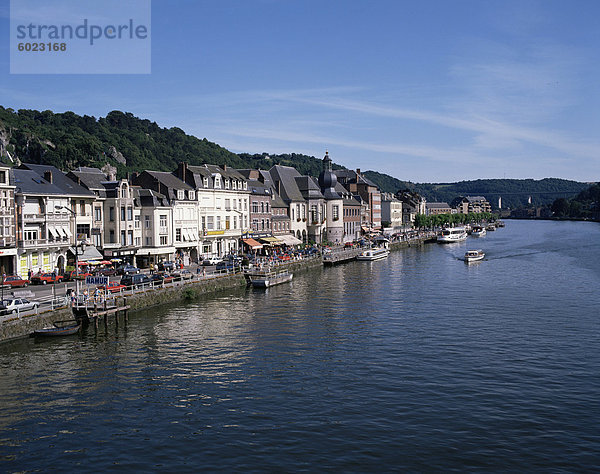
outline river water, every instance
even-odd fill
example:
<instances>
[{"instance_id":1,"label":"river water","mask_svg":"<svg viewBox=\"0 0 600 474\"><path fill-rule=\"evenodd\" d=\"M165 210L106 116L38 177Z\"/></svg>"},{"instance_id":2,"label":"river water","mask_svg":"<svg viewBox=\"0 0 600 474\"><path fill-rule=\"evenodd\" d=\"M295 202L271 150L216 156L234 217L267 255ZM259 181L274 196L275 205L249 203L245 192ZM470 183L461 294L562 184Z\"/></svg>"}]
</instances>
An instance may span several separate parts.
<instances>
[{"instance_id":1,"label":"river water","mask_svg":"<svg viewBox=\"0 0 600 474\"><path fill-rule=\"evenodd\" d=\"M599 223L508 221L506 227L460 244L432 244L393 252L388 259L375 262L356 262L297 274L293 282L263 291L235 290L179 306L161 307L131 314L126 328L123 324L55 341L22 340L0 345L0 471L159 471L176 472L221 471L479 471L579 471L600 469L600 229ZM468 265L460 260L466 249L484 248L486 260Z\"/></svg>"}]
</instances>

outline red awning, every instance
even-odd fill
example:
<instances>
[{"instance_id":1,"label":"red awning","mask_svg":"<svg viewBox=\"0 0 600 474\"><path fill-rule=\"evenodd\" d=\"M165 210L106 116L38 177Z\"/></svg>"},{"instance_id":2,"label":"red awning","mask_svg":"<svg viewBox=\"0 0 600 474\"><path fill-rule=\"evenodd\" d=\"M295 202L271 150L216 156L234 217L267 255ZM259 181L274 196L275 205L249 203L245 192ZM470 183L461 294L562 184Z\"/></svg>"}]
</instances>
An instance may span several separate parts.
<instances>
[{"instance_id":1,"label":"red awning","mask_svg":"<svg viewBox=\"0 0 600 474\"><path fill-rule=\"evenodd\" d=\"M263 245L251 238L246 238L248 239L242 239L242 241L252 249L258 249L263 248Z\"/></svg>"}]
</instances>

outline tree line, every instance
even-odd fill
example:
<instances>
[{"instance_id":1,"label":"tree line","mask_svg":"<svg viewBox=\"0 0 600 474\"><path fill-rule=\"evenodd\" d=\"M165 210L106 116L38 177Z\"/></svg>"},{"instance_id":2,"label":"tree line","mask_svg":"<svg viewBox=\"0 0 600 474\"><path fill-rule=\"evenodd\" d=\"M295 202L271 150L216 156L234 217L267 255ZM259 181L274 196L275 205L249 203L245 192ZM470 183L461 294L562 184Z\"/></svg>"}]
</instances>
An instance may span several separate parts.
<instances>
[{"instance_id":1,"label":"tree line","mask_svg":"<svg viewBox=\"0 0 600 474\"><path fill-rule=\"evenodd\" d=\"M475 223L488 222L496 220L496 215L488 212L484 212L480 213L470 213L464 214L460 213L452 214L438 214L432 215L416 214L414 224L416 228L425 229L433 229L446 226L450 226L471 224Z\"/></svg>"}]
</instances>

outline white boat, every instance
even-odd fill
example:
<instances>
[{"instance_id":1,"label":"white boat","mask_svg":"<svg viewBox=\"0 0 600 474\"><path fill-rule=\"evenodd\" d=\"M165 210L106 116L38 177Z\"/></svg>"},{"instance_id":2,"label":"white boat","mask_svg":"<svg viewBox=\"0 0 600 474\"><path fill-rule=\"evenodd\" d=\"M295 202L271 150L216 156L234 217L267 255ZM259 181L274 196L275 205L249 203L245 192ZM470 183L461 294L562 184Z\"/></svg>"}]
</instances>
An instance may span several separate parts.
<instances>
[{"instance_id":1,"label":"white boat","mask_svg":"<svg viewBox=\"0 0 600 474\"><path fill-rule=\"evenodd\" d=\"M475 237L480 237L485 236L487 232L485 228L485 227L477 225L473 226L473 227L471 235Z\"/></svg>"},{"instance_id":2,"label":"white boat","mask_svg":"<svg viewBox=\"0 0 600 474\"><path fill-rule=\"evenodd\" d=\"M359 254L356 258L357 260L366 261L371 261L380 259L387 258L389 254L389 249L381 247L377 247L375 248L371 248L366 250Z\"/></svg>"},{"instance_id":3,"label":"white boat","mask_svg":"<svg viewBox=\"0 0 600 474\"><path fill-rule=\"evenodd\" d=\"M491 223L489 223L486 228L488 232L489 231L495 231L496 229L496 228L495 224Z\"/></svg>"},{"instance_id":4,"label":"white boat","mask_svg":"<svg viewBox=\"0 0 600 474\"><path fill-rule=\"evenodd\" d=\"M259 288L266 288L283 283L291 281L293 277L293 274L286 270L278 272L272 271L268 271L250 272L246 274L246 277L252 286Z\"/></svg>"},{"instance_id":5,"label":"white boat","mask_svg":"<svg viewBox=\"0 0 600 474\"><path fill-rule=\"evenodd\" d=\"M467 237L467 233L463 227L457 227L451 228L443 229L437 237L437 243L450 243L464 241Z\"/></svg>"},{"instance_id":6,"label":"white boat","mask_svg":"<svg viewBox=\"0 0 600 474\"><path fill-rule=\"evenodd\" d=\"M485 256L485 253L480 249L478 250L468 250L465 254L464 259L466 263L468 263L483 260Z\"/></svg>"}]
</instances>

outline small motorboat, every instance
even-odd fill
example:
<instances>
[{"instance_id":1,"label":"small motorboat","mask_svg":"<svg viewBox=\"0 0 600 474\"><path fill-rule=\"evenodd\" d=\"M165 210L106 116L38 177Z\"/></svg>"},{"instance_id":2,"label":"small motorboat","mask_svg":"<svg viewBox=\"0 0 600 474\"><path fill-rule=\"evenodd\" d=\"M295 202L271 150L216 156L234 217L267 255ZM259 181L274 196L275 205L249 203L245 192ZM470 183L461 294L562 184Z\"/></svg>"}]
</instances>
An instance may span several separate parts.
<instances>
[{"instance_id":1,"label":"small motorboat","mask_svg":"<svg viewBox=\"0 0 600 474\"><path fill-rule=\"evenodd\" d=\"M481 250L469 250L465 253L464 260L467 263L483 260L485 256L485 253Z\"/></svg>"},{"instance_id":2,"label":"small motorboat","mask_svg":"<svg viewBox=\"0 0 600 474\"><path fill-rule=\"evenodd\" d=\"M53 322L54 326L33 331L30 335L32 337L43 337L64 336L76 334L81 328L81 324L75 320L68 320L66 321L59 321Z\"/></svg>"},{"instance_id":3,"label":"small motorboat","mask_svg":"<svg viewBox=\"0 0 600 474\"><path fill-rule=\"evenodd\" d=\"M256 288L266 288L277 285L283 283L291 281L294 275L286 270L278 272L270 271L263 271L247 273L246 276L247 279L252 286Z\"/></svg>"}]
</instances>

